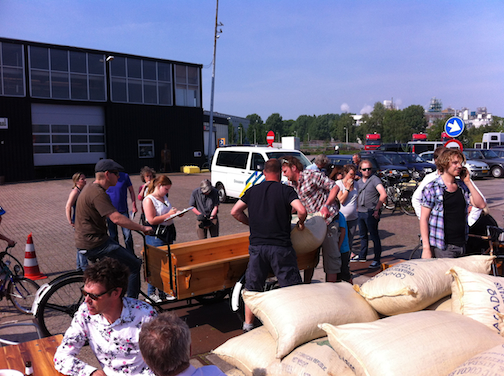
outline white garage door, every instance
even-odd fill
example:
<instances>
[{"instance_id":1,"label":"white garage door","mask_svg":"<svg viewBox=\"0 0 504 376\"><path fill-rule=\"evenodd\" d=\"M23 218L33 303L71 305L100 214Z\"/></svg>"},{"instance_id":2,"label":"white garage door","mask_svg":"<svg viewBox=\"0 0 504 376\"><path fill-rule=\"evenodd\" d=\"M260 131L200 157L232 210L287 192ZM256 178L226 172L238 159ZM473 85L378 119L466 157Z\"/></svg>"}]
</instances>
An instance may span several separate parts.
<instances>
[{"instance_id":1,"label":"white garage door","mask_svg":"<svg viewBox=\"0 0 504 376\"><path fill-rule=\"evenodd\" d=\"M101 158L106 158L105 141L105 126L104 111L102 107L32 104L32 127L34 158L34 166L40 166L78 164L94 164Z\"/></svg>"}]
</instances>

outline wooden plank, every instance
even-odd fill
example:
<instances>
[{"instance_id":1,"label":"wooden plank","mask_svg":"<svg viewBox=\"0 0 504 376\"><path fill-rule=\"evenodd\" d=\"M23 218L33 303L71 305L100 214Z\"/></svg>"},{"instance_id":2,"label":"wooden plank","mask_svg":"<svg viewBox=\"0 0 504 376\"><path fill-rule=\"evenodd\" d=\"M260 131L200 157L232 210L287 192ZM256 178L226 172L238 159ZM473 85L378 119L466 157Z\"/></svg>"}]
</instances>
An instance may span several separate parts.
<instances>
[{"instance_id":1,"label":"wooden plank","mask_svg":"<svg viewBox=\"0 0 504 376\"><path fill-rule=\"evenodd\" d=\"M176 268L179 272L183 271L199 269L220 264L225 262L226 263L233 261L242 260L247 260L247 262L249 258L249 254L248 253L244 255L240 255L223 259L216 260L187 266L181 267Z\"/></svg>"},{"instance_id":2,"label":"wooden plank","mask_svg":"<svg viewBox=\"0 0 504 376\"><path fill-rule=\"evenodd\" d=\"M53 358L57 348L61 342L63 337L62 335L52 336L27 342L16 345L1 347L0 350L0 369L14 369L24 373L25 368L24 363L26 361L31 360L34 371L34 375L55 376L63 375L55 370L53 362Z\"/></svg>"}]
</instances>

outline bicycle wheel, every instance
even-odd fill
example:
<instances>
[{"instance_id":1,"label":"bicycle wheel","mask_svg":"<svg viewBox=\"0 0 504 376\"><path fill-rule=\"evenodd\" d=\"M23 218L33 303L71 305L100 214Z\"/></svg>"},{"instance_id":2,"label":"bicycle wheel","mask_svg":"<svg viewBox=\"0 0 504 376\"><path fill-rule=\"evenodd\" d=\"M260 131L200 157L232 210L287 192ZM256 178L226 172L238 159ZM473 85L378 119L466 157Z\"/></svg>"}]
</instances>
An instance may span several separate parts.
<instances>
[{"instance_id":1,"label":"bicycle wheel","mask_svg":"<svg viewBox=\"0 0 504 376\"><path fill-rule=\"evenodd\" d=\"M390 186L386 188L387 198L384 204L385 208L390 210L394 210L396 205L396 195L397 195L395 187L391 186Z\"/></svg>"},{"instance_id":2,"label":"bicycle wheel","mask_svg":"<svg viewBox=\"0 0 504 376\"><path fill-rule=\"evenodd\" d=\"M399 200L400 206L402 211L406 214L412 216L416 215L412 202L413 191L411 190L402 190L400 193Z\"/></svg>"},{"instance_id":3,"label":"bicycle wheel","mask_svg":"<svg viewBox=\"0 0 504 376\"><path fill-rule=\"evenodd\" d=\"M2 252L0 255L0 259L7 265L8 265L10 269L14 275L20 275L20 276L24 275L24 269L23 265L19 260L9 253L7 252Z\"/></svg>"},{"instance_id":4,"label":"bicycle wheel","mask_svg":"<svg viewBox=\"0 0 504 376\"><path fill-rule=\"evenodd\" d=\"M81 290L83 283L83 275L77 276L74 275L64 279L51 286L47 293L41 299L36 315L42 333L46 336L50 336L60 334L64 334L70 325L74 315L84 300Z\"/></svg>"},{"instance_id":5,"label":"bicycle wheel","mask_svg":"<svg viewBox=\"0 0 504 376\"><path fill-rule=\"evenodd\" d=\"M35 282L23 276L13 276L9 283L7 287L7 294L8 298L12 303L16 309L22 313L27 314L32 314L32 306L37 292L40 286Z\"/></svg>"},{"instance_id":6,"label":"bicycle wheel","mask_svg":"<svg viewBox=\"0 0 504 376\"><path fill-rule=\"evenodd\" d=\"M409 259L411 260L415 259L419 259L421 258L423 249L422 244L418 244L413 250L410 255Z\"/></svg>"}]
</instances>

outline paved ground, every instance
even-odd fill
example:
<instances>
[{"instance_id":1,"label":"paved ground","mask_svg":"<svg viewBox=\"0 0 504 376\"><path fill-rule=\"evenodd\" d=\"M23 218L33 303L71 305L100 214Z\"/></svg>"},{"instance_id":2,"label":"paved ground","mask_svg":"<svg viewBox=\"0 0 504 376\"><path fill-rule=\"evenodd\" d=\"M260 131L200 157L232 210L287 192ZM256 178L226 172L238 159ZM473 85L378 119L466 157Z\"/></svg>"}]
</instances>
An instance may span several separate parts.
<instances>
[{"instance_id":1,"label":"paved ground","mask_svg":"<svg viewBox=\"0 0 504 376\"><path fill-rule=\"evenodd\" d=\"M0 203L7 212L4 216L0 231L18 242L12 253L23 261L26 238L31 232L40 269L50 280L59 274L75 269L75 251L72 228L67 223L64 212L66 201L72 186L71 180L53 180L36 182L11 184L0 186ZM200 306L178 309L177 313L187 321L191 329L193 340L193 353L198 355L194 358L207 363L206 353L232 337L241 333L241 324L237 317L230 312L227 302L210 306ZM416 217L407 216L397 211L393 212L385 210L380 223L380 234L383 246L383 261L405 258L418 241L419 226ZM202 178L211 178L209 173L193 175L174 173L169 175L173 182L170 194L170 200L174 206L180 209L187 207L191 191L198 186ZM503 226L504 202L504 181L491 178L477 181L478 186L487 198L491 213L501 226ZM246 227L235 220L229 215L233 202L221 205L219 216L221 235L232 234L247 231ZM195 240L195 216L191 212L176 220L177 234L177 243ZM1 315L0 324L12 321L26 321L30 317L18 315L10 303L4 300L0 304ZM367 268L368 264L356 263L351 265L355 282L360 284L372 275ZM142 245L140 235L134 234L136 252L139 256ZM138 175L132 175L132 181L136 191L141 183ZM322 282L324 275L319 266L315 273L315 279ZM88 183L94 181L89 177Z\"/></svg>"}]
</instances>

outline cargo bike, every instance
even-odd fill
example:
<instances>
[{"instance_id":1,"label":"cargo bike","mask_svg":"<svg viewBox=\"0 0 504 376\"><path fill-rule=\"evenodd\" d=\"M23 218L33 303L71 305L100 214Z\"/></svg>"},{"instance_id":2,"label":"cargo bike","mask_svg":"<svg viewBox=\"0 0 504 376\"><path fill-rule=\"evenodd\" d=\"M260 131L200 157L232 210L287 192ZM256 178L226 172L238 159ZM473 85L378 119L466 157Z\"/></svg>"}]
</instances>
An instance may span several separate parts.
<instances>
[{"instance_id":1,"label":"cargo bike","mask_svg":"<svg viewBox=\"0 0 504 376\"><path fill-rule=\"evenodd\" d=\"M206 304L221 301L229 295L232 310L238 313L242 311L241 291L248 262L249 231L242 233L158 247L147 245L142 233L144 246L142 254L145 281L158 288L175 299L158 303L152 302L144 291L140 291L140 299L144 299L160 311L171 310L196 304ZM83 273L75 271L61 275L39 289L32 309L41 331L46 336L63 334L70 325L73 316L84 300L81 291L83 284ZM298 254L298 268L302 270L315 267L318 261L318 248L309 252Z\"/></svg>"}]
</instances>

